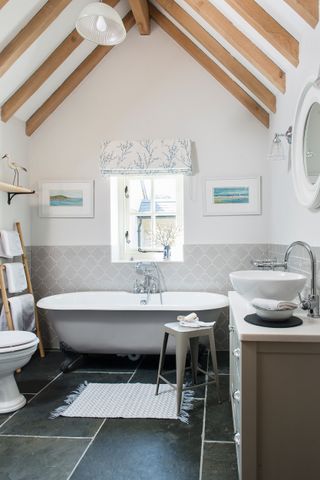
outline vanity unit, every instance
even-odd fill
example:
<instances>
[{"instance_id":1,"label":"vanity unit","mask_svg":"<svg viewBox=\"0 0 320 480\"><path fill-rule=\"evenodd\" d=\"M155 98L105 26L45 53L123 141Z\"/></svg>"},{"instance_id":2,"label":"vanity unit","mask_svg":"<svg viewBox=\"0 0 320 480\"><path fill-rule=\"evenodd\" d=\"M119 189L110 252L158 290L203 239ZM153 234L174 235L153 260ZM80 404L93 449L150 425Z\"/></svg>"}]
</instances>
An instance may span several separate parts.
<instances>
[{"instance_id":1,"label":"vanity unit","mask_svg":"<svg viewBox=\"0 0 320 480\"><path fill-rule=\"evenodd\" d=\"M308 318L304 312L298 315L303 319L303 325L291 328L269 328L255 326L244 321L245 316L255 312L250 304L236 292L230 292L230 392L232 407L239 474L239 480L318 480L320 476L320 320Z\"/></svg>"}]
</instances>

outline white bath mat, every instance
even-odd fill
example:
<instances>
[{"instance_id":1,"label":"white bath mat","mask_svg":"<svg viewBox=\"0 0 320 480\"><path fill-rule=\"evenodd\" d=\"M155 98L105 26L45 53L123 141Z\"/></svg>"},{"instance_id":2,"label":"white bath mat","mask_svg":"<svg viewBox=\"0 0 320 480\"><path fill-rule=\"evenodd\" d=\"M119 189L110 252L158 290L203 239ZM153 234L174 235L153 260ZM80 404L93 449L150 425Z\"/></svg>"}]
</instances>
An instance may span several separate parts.
<instances>
[{"instance_id":1,"label":"white bath mat","mask_svg":"<svg viewBox=\"0 0 320 480\"><path fill-rule=\"evenodd\" d=\"M178 419L188 424L189 413L187 412L192 409L192 404L194 397L193 391L184 391L181 411L179 416L176 415L176 391L172 389L166 384L161 384L159 390L159 394L155 396L156 385L152 384L143 384L139 383L131 384L120 384L84 383L68 396L64 405L56 409L50 416L50 418L55 418L59 416L70 417L116 418L146 418L169 419Z\"/></svg>"}]
</instances>

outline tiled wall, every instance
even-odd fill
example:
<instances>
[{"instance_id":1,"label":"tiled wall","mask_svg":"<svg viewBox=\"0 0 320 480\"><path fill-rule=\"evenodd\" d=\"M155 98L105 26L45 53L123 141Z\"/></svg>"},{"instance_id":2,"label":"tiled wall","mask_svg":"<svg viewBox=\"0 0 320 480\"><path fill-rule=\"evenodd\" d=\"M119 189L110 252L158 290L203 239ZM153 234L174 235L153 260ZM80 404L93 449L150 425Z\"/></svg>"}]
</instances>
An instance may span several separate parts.
<instances>
[{"instance_id":1,"label":"tiled wall","mask_svg":"<svg viewBox=\"0 0 320 480\"><path fill-rule=\"evenodd\" d=\"M111 263L111 252L109 246L68 246L64 247L34 246L32 250L32 279L36 297L40 298L49 295L66 292L93 290L132 290L136 277L134 264L124 263ZM159 264L164 277L166 290L177 291L207 291L226 294L231 288L229 277L230 271L252 268L250 260L258 258L265 258L268 252L267 245L262 244L254 245L186 245L184 252L184 262ZM227 310L221 315L216 331L217 350L228 350L228 314ZM44 317L42 317L43 332L46 345L56 349L59 345L54 332Z\"/></svg>"}]
</instances>

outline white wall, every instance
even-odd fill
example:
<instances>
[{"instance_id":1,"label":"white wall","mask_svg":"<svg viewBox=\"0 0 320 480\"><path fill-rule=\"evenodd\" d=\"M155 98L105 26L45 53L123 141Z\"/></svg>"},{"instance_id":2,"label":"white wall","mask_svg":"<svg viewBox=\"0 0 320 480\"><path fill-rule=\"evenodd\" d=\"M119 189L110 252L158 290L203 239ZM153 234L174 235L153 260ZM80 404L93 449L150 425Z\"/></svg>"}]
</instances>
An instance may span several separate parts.
<instances>
[{"instance_id":1,"label":"white wall","mask_svg":"<svg viewBox=\"0 0 320 480\"><path fill-rule=\"evenodd\" d=\"M7 153L12 160L28 168L28 164L27 160L28 154L28 138L25 134L25 127L24 122L13 118L7 123L0 122L0 157ZM0 191L0 229L13 229L15 221L20 221L23 231L24 238L26 245L30 245L31 231L31 218L30 197L27 195L20 195L13 198L11 205L7 205L7 193ZM6 160L0 159L0 180L8 183L12 183L13 177L13 172L8 168ZM20 185L28 187L29 181L29 175L22 172L20 175Z\"/></svg>"},{"instance_id":2,"label":"white wall","mask_svg":"<svg viewBox=\"0 0 320 480\"><path fill-rule=\"evenodd\" d=\"M191 195L187 184L185 199L185 240L187 244L206 243L264 243L266 239L266 194L264 198L263 216L211 217L202 217L202 177L266 175L267 130L252 115L170 38L158 27L153 24L152 36L140 37L135 28L128 34L125 43L113 49L72 95L66 100L32 136L30 142L31 183L36 188L39 181L46 179L96 179L96 208L94 219L39 219L36 201L33 203L32 232L32 245L102 245L110 243L109 219L109 183L100 177L98 164L99 146L102 139L136 139L148 137L189 137L195 142L200 172L194 179L195 200L191 200Z\"/></svg>"},{"instance_id":3,"label":"white wall","mask_svg":"<svg viewBox=\"0 0 320 480\"><path fill-rule=\"evenodd\" d=\"M290 160L288 153L285 162L270 161L271 183L270 197L271 207L270 222L268 228L270 234L269 238L272 243L288 244L297 239L306 241L312 245L320 246L320 210L312 212L299 204L295 196L290 168ZM273 119L270 131L269 145L271 145L274 132L284 132L293 122L296 107L300 93L308 80L317 78L320 65L319 47L320 41L320 25L314 30L305 23L303 34L300 39L300 65L295 71L287 76L287 91L284 96L278 95L277 112ZM287 153L289 148L285 145Z\"/></svg>"}]
</instances>

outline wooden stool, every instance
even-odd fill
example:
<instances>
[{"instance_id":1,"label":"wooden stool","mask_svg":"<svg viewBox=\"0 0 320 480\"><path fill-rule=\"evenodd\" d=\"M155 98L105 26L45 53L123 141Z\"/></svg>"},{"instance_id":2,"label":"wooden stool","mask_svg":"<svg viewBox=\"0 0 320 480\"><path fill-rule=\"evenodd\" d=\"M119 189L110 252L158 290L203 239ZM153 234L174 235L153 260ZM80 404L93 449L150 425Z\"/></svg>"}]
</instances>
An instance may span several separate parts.
<instances>
[{"instance_id":1,"label":"wooden stool","mask_svg":"<svg viewBox=\"0 0 320 480\"><path fill-rule=\"evenodd\" d=\"M182 391L210 384L215 383L217 388L218 402L221 403L221 401L215 344L214 333L214 325L209 327L202 327L196 328L180 326L179 322L166 323L163 328L164 332L164 336L160 356L157 379L156 390L156 395L158 395L160 380L161 379L177 391L177 416L180 412L182 395ZM205 371L198 366L199 338L206 336L209 338L210 350L214 374ZM176 343L176 370L162 372L164 363L167 345L169 335L174 335ZM190 343L191 362L193 385L183 388L183 384L186 367L186 359L189 343ZM197 385L197 374L198 370L214 380L205 382ZM176 371L176 386L174 385L163 376L162 373L170 373Z\"/></svg>"}]
</instances>

